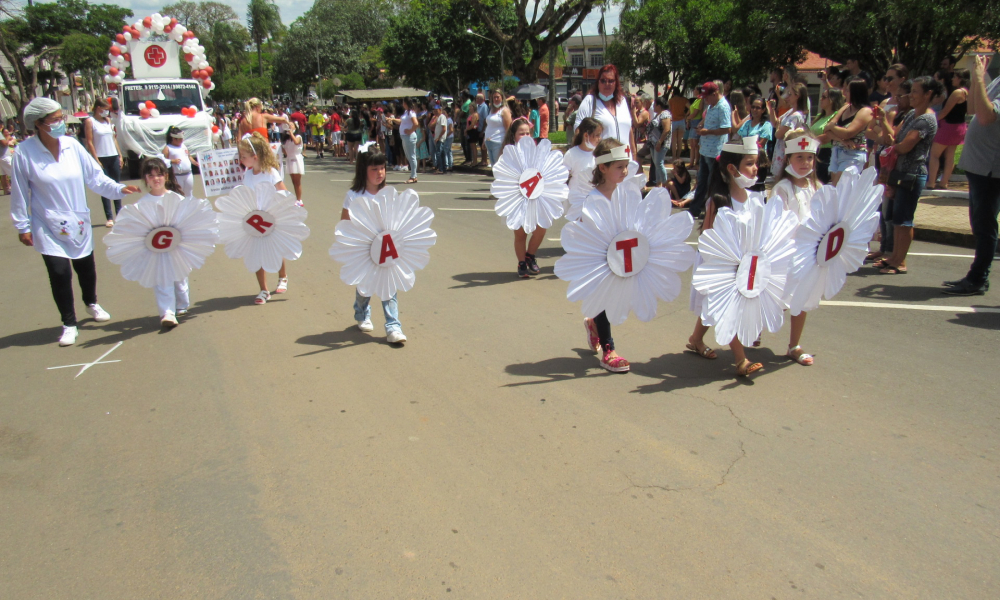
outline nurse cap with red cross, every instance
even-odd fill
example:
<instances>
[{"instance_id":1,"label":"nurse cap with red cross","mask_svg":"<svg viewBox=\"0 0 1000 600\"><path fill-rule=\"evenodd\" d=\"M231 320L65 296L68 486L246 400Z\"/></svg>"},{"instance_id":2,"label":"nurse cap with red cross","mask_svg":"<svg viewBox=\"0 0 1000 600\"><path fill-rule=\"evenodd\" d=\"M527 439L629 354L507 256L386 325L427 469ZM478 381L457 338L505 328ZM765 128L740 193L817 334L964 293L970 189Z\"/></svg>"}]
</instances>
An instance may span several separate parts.
<instances>
[{"instance_id":1,"label":"nurse cap with red cross","mask_svg":"<svg viewBox=\"0 0 1000 600\"><path fill-rule=\"evenodd\" d=\"M815 138L807 134L804 131L794 135L786 141L785 145L787 154L794 153L807 153L816 154L819 147L819 141Z\"/></svg>"}]
</instances>

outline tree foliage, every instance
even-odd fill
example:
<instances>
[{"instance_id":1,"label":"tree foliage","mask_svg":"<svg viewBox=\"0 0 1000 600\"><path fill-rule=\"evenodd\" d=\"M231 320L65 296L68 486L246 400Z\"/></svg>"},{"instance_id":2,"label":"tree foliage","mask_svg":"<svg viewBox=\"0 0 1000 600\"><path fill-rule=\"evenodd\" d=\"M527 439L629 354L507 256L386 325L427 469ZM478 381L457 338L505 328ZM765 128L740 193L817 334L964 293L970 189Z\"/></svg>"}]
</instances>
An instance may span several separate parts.
<instances>
[{"instance_id":1,"label":"tree foliage","mask_svg":"<svg viewBox=\"0 0 1000 600\"><path fill-rule=\"evenodd\" d=\"M250 36L256 47L258 60L259 76L263 77L264 73L261 46L264 42L272 38L279 37L284 30L280 16L280 12L273 0L250 0L247 9L247 23Z\"/></svg>"},{"instance_id":2,"label":"tree foliage","mask_svg":"<svg viewBox=\"0 0 1000 600\"><path fill-rule=\"evenodd\" d=\"M242 25L240 18L234 9L228 5L220 2L209 0L198 2L184 0L164 6L161 10L161 14L178 19L181 24L197 33L200 39L211 32L217 23L228 23L232 25Z\"/></svg>"}]
</instances>

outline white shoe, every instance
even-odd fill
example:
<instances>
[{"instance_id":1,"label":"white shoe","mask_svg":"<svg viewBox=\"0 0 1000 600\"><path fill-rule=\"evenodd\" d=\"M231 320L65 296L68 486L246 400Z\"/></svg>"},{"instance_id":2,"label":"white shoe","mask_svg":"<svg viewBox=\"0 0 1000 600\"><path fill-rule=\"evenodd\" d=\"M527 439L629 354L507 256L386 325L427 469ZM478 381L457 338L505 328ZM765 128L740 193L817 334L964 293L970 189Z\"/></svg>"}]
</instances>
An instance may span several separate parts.
<instances>
[{"instance_id":1,"label":"white shoe","mask_svg":"<svg viewBox=\"0 0 1000 600\"><path fill-rule=\"evenodd\" d=\"M301 200L297 200L295 203L296 206L300 207L304 207L304 202Z\"/></svg>"},{"instance_id":2,"label":"white shoe","mask_svg":"<svg viewBox=\"0 0 1000 600\"><path fill-rule=\"evenodd\" d=\"M111 315L104 310L99 304L95 304L91 305L88 305L86 309L89 314L98 322L105 322L111 320Z\"/></svg>"},{"instance_id":3,"label":"white shoe","mask_svg":"<svg viewBox=\"0 0 1000 600\"><path fill-rule=\"evenodd\" d=\"M59 340L59 346L70 346L74 344L78 335L78 330L76 326L63 326L63 332Z\"/></svg>"},{"instance_id":4,"label":"white shoe","mask_svg":"<svg viewBox=\"0 0 1000 600\"><path fill-rule=\"evenodd\" d=\"M387 336L387 342L394 344L400 344L404 343L407 339L405 335L399 330L395 330L390 332Z\"/></svg>"},{"instance_id":5,"label":"white shoe","mask_svg":"<svg viewBox=\"0 0 1000 600\"><path fill-rule=\"evenodd\" d=\"M374 330L373 325L370 319L365 319L364 321L360 321L356 324L360 330L364 332L370 332Z\"/></svg>"},{"instance_id":6,"label":"white shoe","mask_svg":"<svg viewBox=\"0 0 1000 600\"><path fill-rule=\"evenodd\" d=\"M179 317L188 314L189 310L188 308L178 308L176 312L176 316Z\"/></svg>"},{"instance_id":7,"label":"white shoe","mask_svg":"<svg viewBox=\"0 0 1000 600\"><path fill-rule=\"evenodd\" d=\"M285 293L288 287L288 278L280 278L276 289L274 293L278 294Z\"/></svg>"},{"instance_id":8,"label":"white shoe","mask_svg":"<svg viewBox=\"0 0 1000 600\"><path fill-rule=\"evenodd\" d=\"M262 305L266 303L270 298L270 294L267 290L262 290L257 296L254 301L256 305Z\"/></svg>"},{"instance_id":9,"label":"white shoe","mask_svg":"<svg viewBox=\"0 0 1000 600\"><path fill-rule=\"evenodd\" d=\"M178 322L176 318L174 313L170 311L166 311L161 320L161 326L168 328L172 328L177 326Z\"/></svg>"}]
</instances>

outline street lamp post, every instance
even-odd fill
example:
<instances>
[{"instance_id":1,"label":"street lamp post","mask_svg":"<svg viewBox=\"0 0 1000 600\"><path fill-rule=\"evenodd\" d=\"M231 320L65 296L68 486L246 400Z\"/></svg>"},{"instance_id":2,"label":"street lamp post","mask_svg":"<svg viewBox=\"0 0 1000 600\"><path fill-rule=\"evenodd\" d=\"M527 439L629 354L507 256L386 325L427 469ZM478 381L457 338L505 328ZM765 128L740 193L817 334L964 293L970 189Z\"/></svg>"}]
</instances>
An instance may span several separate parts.
<instances>
[{"instance_id":1,"label":"street lamp post","mask_svg":"<svg viewBox=\"0 0 1000 600\"><path fill-rule=\"evenodd\" d=\"M500 74L499 83L502 96L503 94L503 66L504 62L503 57L505 46L496 40L489 38L475 32L471 28L466 30L466 33L479 37L497 44L500 49Z\"/></svg>"}]
</instances>

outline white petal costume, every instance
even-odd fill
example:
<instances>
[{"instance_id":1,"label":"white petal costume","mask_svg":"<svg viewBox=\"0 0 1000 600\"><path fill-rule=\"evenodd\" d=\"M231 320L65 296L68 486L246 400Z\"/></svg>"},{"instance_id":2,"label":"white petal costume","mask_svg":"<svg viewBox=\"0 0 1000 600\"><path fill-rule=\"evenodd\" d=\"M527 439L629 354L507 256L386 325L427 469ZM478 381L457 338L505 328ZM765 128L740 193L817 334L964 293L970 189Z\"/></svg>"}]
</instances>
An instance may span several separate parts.
<instances>
[{"instance_id":1,"label":"white petal costume","mask_svg":"<svg viewBox=\"0 0 1000 600\"><path fill-rule=\"evenodd\" d=\"M699 239L699 252L702 263L696 267L692 283L695 289L706 296L701 315L705 324L714 324L717 344L726 345L736 338L745 345L751 345L765 328L774 333L782 327L785 304L782 300L787 272L795 246L792 237L798 224L796 214L784 210L781 202L763 203L759 196L751 194L740 213L726 207L718 211L712 228L703 232Z\"/></svg>"},{"instance_id":2,"label":"white petal costume","mask_svg":"<svg viewBox=\"0 0 1000 600\"><path fill-rule=\"evenodd\" d=\"M398 194L394 187L385 187L373 198L360 196L353 200L348 208L350 219L341 221L336 228L336 239L329 252L334 259L343 264L340 274L341 280L350 285L356 285L360 294L366 297L377 296L383 301L391 299L398 291L409 291L415 283L415 271L422 269L429 263L428 249L436 243L436 233L430 228L434 215L430 208L419 206L419 195L410 188Z\"/></svg>"},{"instance_id":3,"label":"white petal costume","mask_svg":"<svg viewBox=\"0 0 1000 600\"><path fill-rule=\"evenodd\" d=\"M555 220L563 214L569 193L568 180L569 172L563 161L563 153L552 149L549 140L543 139L537 145L530 137L524 136L516 145L504 147L502 156L493 168L495 180L491 186L491 194L498 199L494 208L498 215L506 218L507 227L513 231L523 228L526 233L531 233L537 228L550 228Z\"/></svg>"},{"instance_id":4,"label":"white petal costume","mask_svg":"<svg viewBox=\"0 0 1000 600\"><path fill-rule=\"evenodd\" d=\"M582 311L584 316L592 318L604 311L610 323L616 326L625 321L630 309L642 322L655 318L658 299L669 302L678 296L681 286L679 273L691 267L696 253L685 242L693 227L693 219L687 211L670 215L670 194L663 188L653 189L645 199L635 186L618 185L610 201L597 191L592 192L584 204L581 221L570 222L563 227L561 236L566 255L557 260L554 271L558 277L569 282L567 296L570 301L583 300Z\"/></svg>"},{"instance_id":5,"label":"white petal costume","mask_svg":"<svg viewBox=\"0 0 1000 600\"><path fill-rule=\"evenodd\" d=\"M239 186L215 201L219 212L220 240L225 246L226 255L232 258L242 258L247 269L252 272L263 269L268 272L279 272L283 260L294 260L300 257L302 252L302 241L308 237L310 232L304 222L308 214L304 208L296 206L294 197L286 191L277 191L272 183L260 182L253 187Z\"/></svg>"},{"instance_id":6,"label":"white petal costume","mask_svg":"<svg viewBox=\"0 0 1000 600\"><path fill-rule=\"evenodd\" d=\"M108 258L112 263L120 265L124 279L139 282L143 287L170 286L175 282L184 280L192 270L202 266L209 255L213 253L219 236L219 228L216 214L207 200L183 197L175 192L167 192L162 197L147 196L134 204L126 205L118 215L113 229L103 240L108 247Z\"/></svg>"},{"instance_id":7,"label":"white petal costume","mask_svg":"<svg viewBox=\"0 0 1000 600\"><path fill-rule=\"evenodd\" d=\"M832 299L840 290L846 281L847 274L855 271L862 265L868 249L868 244L878 226L878 215L876 211L882 197L884 186L875 184L877 176L875 168L867 168L862 174L844 173L836 187L829 185L821 187L811 200L811 216L800 224L794 236L795 250L789 271L785 297L792 315L818 308L821 298Z\"/></svg>"}]
</instances>

